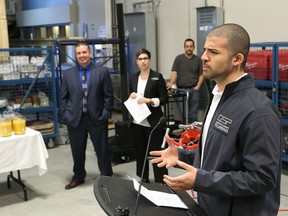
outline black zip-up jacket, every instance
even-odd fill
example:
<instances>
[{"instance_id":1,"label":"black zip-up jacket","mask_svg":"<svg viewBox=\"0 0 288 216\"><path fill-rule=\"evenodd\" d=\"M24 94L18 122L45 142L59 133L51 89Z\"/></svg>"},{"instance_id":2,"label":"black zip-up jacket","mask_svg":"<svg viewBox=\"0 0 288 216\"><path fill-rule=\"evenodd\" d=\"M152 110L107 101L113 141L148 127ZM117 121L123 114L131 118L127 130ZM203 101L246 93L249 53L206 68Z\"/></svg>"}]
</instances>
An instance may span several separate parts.
<instances>
[{"instance_id":1,"label":"black zip-up jacket","mask_svg":"<svg viewBox=\"0 0 288 216\"><path fill-rule=\"evenodd\" d=\"M198 191L198 201L200 206L205 210L208 215L218 216L268 216L277 215L280 202L281 155L281 118L276 106L272 102L264 93L255 88L255 84L251 75L247 75L235 82L231 83L226 86L211 122L208 132L206 142L202 165L200 169L201 148L202 142L199 146L194 161L194 166L198 169L196 177L194 190ZM188 157L189 153L181 152L181 159L185 161Z\"/></svg>"}]
</instances>

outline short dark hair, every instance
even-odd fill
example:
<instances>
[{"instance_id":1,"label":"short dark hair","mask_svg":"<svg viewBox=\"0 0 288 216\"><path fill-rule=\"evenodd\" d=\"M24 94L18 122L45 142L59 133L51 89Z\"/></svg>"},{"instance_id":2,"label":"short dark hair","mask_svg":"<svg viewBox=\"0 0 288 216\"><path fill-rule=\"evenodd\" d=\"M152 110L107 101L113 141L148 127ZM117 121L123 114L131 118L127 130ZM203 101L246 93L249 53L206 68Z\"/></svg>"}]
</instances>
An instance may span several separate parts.
<instances>
[{"instance_id":1,"label":"short dark hair","mask_svg":"<svg viewBox=\"0 0 288 216\"><path fill-rule=\"evenodd\" d=\"M148 49L142 48L138 50L136 54L136 59L138 59L138 57L142 54L146 54L150 60L151 58L151 53L147 50Z\"/></svg>"},{"instance_id":2,"label":"short dark hair","mask_svg":"<svg viewBox=\"0 0 288 216\"><path fill-rule=\"evenodd\" d=\"M227 49L230 55L233 56L239 53L243 54L244 58L243 63L242 61L241 67L244 68L246 63L250 47L250 39L249 35L245 29L241 26L237 24L231 23L226 23L228 24L221 25L217 27L216 27L208 33L207 37L214 37L212 36L225 38L228 40Z\"/></svg>"},{"instance_id":3,"label":"short dark hair","mask_svg":"<svg viewBox=\"0 0 288 216\"><path fill-rule=\"evenodd\" d=\"M89 51L90 51L90 47L88 43L83 41L80 41L76 43L75 49L78 47L84 45L82 46L87 46Z\"/></svg>"},{"instance_id":4,"label":"short dark hair","mask_svg":"<svg viewBox=\"0 0 288 216\"><path fill-rule=\"evenodd\" d=\"M187 41L188 42L192 42L194 47L195 45L195 43L193 39L189 38L187 38L186 40L185 38L184 44L184 48Z\"/></svg>"}]
</instances>

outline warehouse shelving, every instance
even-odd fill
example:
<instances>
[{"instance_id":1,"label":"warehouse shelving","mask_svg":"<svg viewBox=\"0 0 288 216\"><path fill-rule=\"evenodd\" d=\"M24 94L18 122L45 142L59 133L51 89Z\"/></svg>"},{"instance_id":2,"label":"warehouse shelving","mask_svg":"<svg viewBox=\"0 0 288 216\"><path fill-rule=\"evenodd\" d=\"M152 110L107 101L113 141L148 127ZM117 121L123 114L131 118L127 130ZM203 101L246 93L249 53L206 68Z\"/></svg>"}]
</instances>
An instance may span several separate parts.
<instances>
[{"instance_id":1,"label":"warehouse shelving","mask_svg":"<svg viewBox=\"0 0 288 216\"><path fill-rule=\"evenodd\" d=\"M0 81L1 97L5 97L9 103L6 108L8 110L15 111L25 116L27 121L27 126L40 131L48 147L54 147L54 140L58 135L58 115L56 89L56 81L53 49L51 48L11 48L9 49L0 49L0 66L2 67L0 73Z\"/></svg>"}]
</instances>

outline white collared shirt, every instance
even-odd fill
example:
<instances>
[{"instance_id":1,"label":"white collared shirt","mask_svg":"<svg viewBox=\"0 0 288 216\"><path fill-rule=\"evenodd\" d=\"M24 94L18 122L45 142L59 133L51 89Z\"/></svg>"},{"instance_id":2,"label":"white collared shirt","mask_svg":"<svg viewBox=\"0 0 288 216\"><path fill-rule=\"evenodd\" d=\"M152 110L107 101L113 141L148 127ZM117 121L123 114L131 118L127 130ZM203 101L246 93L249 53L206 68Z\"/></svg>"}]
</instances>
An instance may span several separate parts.
<instances>
[{"instance_id":1,"label":"white collared shirt","mask_svg":"<svg viewBox=\"0 0 288 216\"><path fill-rule=\"evenodd\" d=\"M213 117L216 109L219 103L222 96L223 92L219 92L218 85L216 85L213 90L212 92L213 96L213 100L212 100L208 113L206 117L206 119L202 132L202 147L201 152L202 150L201 157L201 166L199 167L202 167L203 158L205 146L206 144L206 140L209 128Z\"/></svg>"}]
</instances>

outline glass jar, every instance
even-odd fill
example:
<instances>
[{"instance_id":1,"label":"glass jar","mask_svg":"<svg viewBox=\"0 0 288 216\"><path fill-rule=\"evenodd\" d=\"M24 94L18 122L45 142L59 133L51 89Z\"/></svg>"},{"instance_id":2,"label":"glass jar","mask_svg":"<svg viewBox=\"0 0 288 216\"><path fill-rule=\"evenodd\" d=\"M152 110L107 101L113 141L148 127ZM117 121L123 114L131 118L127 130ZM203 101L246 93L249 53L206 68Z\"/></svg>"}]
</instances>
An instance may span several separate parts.
<instances>
[{"instance_id":1,"label":"glass jar","mask_svg":"<svg viewBox=\"0 0 288 216\"><path fill-rule=\"evenodd\" d=\"M15 115L15 116L12 121L13 129L16 135L18 135L25 134L26 132L26 118L24 116L20 115Z\"/></svg>"},{"instance_id":2,"label":"glass jar","mask_svg":"<svg viewBox=\"0 0 288 216\"><path fill-rule=\"evenodd\" d=\"M41 96L40 99L40 106L49 106L49 98L46 96Z\"/></svg>"},{"instance_id":3,"label":"glass jar","mask_svg":"<svg viewBox=\"0 0 288 216\"><path fill-rule=\"evenodd\" d=\"M0 136L2 137L6 137L11 136L13 131L12 126L12 122L10 118L4 117L0 117Z\"/></svg>"}]
</instances>

